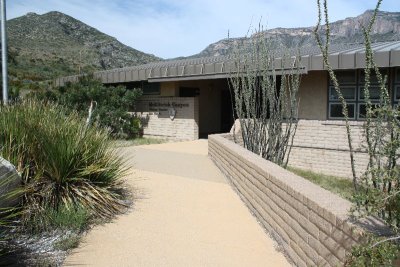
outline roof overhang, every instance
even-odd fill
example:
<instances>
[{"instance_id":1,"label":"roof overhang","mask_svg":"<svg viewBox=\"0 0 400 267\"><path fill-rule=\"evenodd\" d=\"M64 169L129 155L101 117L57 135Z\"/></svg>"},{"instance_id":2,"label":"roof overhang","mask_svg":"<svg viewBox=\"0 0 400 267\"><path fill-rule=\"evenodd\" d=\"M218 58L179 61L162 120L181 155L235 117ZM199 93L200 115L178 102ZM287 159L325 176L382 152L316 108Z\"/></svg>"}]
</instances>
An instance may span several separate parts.
<instances>
[{"instance_id":1,"label":"roof overhang","mask_svg":"<svg viewBox=\"0 0 400 267\"><path fill-rule=\"evenodd\" d=\"M180 76L170 77L160 77L150 78L149 77L148 82L163 82L182 81L203 80L222 79L226 79L231 77L235 75L232 73L222 73L220 74L199 75ZM283 69L274 71L275 76L276 75L281 75L285 73L287 73L291 71L290 69ZM302 67L304 68L299 68L299 74L306 74L307 72L306 68Z\"/></svg>"},{"instance_id":2,"label":"roof overhang","mask_svg":"<svg viewBox=\"0 0 400 267\"><path fill-rule=\"evenodd\" d=\"M155 82L199 80L229 78L235 71L235 59L231 56L221 56L217 57L198 58L156 62L138 66L95 72L94 76L100 80L105 84L117 84L142 81ZM365 68L365 48L363 44L350 44L346 45L332 45L329 54L329 63L334 70L357 69L361 69ZM372 47L375 61L378 67L396 67L400 66L400 41L392 41L394 42L374 43ZM304 47L297 50L292 50L292 55L300 53L300 60L301 72L306 73L310 71L326 70L322 55L317 47ZM283 63L282 58L276 57L275 63L276 74L292 66L285 66L294 60L287 60ZM79 76L74 76L62 77L55 80L56 87L62 85L68 82L76 82Z\"/></svg>"}]
</instances>

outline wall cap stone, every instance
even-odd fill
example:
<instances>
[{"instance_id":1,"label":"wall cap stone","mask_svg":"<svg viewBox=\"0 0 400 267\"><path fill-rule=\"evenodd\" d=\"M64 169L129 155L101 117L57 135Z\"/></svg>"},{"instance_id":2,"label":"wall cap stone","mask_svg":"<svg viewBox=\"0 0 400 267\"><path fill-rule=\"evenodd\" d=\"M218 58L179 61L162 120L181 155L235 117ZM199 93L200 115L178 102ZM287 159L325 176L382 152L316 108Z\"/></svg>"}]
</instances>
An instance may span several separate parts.
<instances>
[{"instance_id":1,"label":"wall cap stone","mask_svg":"<svg viewBox=\"0 0 400 267\"><path fill-rule=\"evenodd\" d=\"M281 244L292 260L296 262L299 257L307 261L312 260L311 255L317 253L320 257L328 262L330 266L335 266L339 263L343 264L346 259L346 253L350 252L352 246L366 241L366 233L370 232L382 236L391 235L390 229L378 218L370 217L356 220L349 212L353 204L349 201L271 162L235 143L231 134L209 135L209 155L215 163L229 179L234 187L251 211L269 232L279 236L278 240L287 240ZM259 181L260 177L265 177L265 183ZM240 171L242 167L244 171L245 175ZM277 229L277 223L281 225Z\"/></svg>"},{"instance_id":2,"label":"wall cap stone","mask_svg":"<svg viewBox=\"0 0 400 267\"><path fill-rule=\"evenodd\" d=\"M222 135L210 135L208 140L215 140L225 145L229 150L242 156L247 161L256 165L261 170L269 174L279 181L290 187L293 191L301 194L311 202L318 203L318 205L334 214L336 216L342 219L347 218L349 214L349 211L352 206L350 202L315 184L265 159L255 154L227 139Z\"/></svg>"}]
</instances>

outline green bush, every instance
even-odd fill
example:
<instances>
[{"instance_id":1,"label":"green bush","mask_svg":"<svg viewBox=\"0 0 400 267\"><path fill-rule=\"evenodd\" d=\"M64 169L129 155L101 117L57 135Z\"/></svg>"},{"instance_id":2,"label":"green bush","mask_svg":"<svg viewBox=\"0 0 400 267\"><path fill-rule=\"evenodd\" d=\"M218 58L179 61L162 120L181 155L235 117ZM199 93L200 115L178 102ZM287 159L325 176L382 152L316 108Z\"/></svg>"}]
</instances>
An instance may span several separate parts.
<instances>
[{"instance_id":1,"label":"green bush","mask_svg":"<svg viewBox=\"0 0 400 267\"><path fill-rule=\"evenodd\" d=\"M44 231L59 230L72 230L75 232L80 232L84 230L88 227L91 218L90 213L86 208L77 205L74 207L67 208L66 206L62 205L56 209L49 207L44 207L41 212L32 216L25 228L28 232L39 233Z\"/></svg>"},{"instance_id":2,"label":"green bush","mask_svg":"<svg viewBox=\"0 0 400 267\"><path fill-rule=\"evenodd\" d=\"M56 211L62 207L69 208L82 207L97 216L108 217L120 211L124 205L121 199L120 179L124 174L125 170L122 159L117 155L107 131L96 127L87 127L85 123L76 112L71 112L67 116L65 110L58 105L33 101L26 101L13 105L0 107L0 155L15 165L22 176L24 193L22 207L22 213L23 221L27 223L50 208Z\"/></svg>"},{"instance_id":3,"label":"green bush","mask_svg":"<svg viewBox=\"0 0 400 267\"><path fill-rule=\"evenodd\" d=\"M371 235L366 243L356 246L354 246L351 253L347 259L345 266L354 267L362 267L367 266L371 267L390 266L394 266L393 262L399 255L400 245L394 242L382 242L382 238L378 238Z\"/></svg>"},{"instance_id":4,"label":"green bush","mask_svg":"<svg viewBox=\"0 0 400 267\"><path fill-rule=\"evenodd\" d=\"M85 76L80 78L79 82L75 83L69 83L62 87L59 87L54 90L49 90L34 94L41 99L56 102L64 106L70 111L77 111L82 117L87 118L90 104L93 100L94 106L91 122L100 126L108 128L111 134L115 138L122 138L127 139L137 137L141 135L141 124L139 119L134 114L129 112L134 110L136 102L143 92L139 89L135 89L129 90L122 86L112 87L106 87L99 81L90 76Z\"/></svg>"}]
</instances>

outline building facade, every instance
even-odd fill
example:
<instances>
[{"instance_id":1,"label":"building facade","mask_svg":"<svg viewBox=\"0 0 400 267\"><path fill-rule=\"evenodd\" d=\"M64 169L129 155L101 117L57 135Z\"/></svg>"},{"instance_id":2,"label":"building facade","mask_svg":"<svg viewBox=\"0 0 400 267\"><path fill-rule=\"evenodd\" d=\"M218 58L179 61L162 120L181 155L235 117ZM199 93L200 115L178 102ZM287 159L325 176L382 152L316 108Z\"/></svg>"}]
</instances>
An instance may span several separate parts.
<instances>
[{"instance_id":1,"label":"building facade","mask_svg":"<svg viewBox=\"0 0 400 267\"><path fill-rule=\"evenodd\" d=\"M228 79L235 70L235 60L228 56L157 62L133 67L98 72L94 75L105 84L114 85L124 85L128 88L142 88L144 93L135 111L143 119L145 136L150 136L183 140L194 140L200 138L206 138L208 134L229 132L235 120L232 108L232 99ZM293 166L339 176L351 176L351 171L348 156L347 138L339 101L323 63L323 58L317 47L300 49L302 78L299 93L299 124L289 164ZM360 172L365 168L367 158L362 147L363 139L362 132L363 116L365 116L365 103L363 93L363 68L365 68L365 52L363 44L331 45L329 60L336 73L343 93L348 103L356 149L356 166ZM393 104L397 106L400 99L400 41L373 44L375 62L388 77L387 82ZM375 77L372 77L371 94L372 101L379 100L379 88ZM78 80L77 76L58 78L55 85L60 85ZM290 68L278 56L275 63L283 68Z\"/></svg>"}]
</instances>

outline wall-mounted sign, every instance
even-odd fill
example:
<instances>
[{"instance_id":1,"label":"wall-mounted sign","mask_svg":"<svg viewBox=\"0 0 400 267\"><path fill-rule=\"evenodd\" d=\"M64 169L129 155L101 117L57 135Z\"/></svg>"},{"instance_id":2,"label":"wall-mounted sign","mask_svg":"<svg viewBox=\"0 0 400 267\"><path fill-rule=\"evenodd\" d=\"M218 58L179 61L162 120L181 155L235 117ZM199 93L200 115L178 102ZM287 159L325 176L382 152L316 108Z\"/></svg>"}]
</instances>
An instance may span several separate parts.
<instances>
[{"instance_id":1,"label":"wall-mounted sign","mask_svg":"<svg viewBox=\"0 0 400 267\"><path fill-rule=\"evenodd\" d=\"M189 104L187 103L168 102L159 102L151 101L153 102L149 102L149 111L167 111L168 109L168 108L172 107L176 109L181 109L185 107L189 107Z\"/></svg>"},{"instance_id":2,"label":"wall-mounted sign","mask_svg":"<svg viewBox=\"0 0 400 267\"><path fill-rule=\"evenodd\" d=\"M178 115L181 116L185 116L182 114L190 114L192 108L194 108L193 103L184 98L179 98L176 97L172 98L160 98L142 99L138 101L136 111L141 112L146 112L156 115L160 118L169 118L172 120L176 119Z\"/></svg>"}]
</instances>

